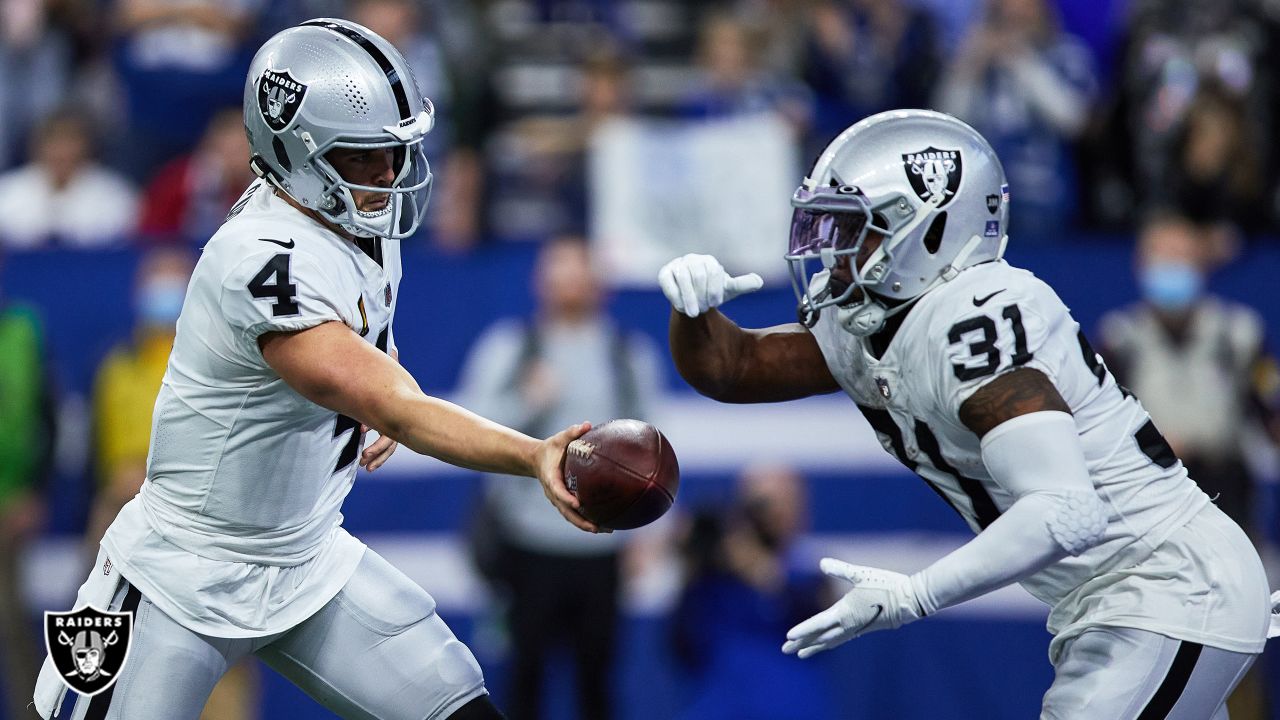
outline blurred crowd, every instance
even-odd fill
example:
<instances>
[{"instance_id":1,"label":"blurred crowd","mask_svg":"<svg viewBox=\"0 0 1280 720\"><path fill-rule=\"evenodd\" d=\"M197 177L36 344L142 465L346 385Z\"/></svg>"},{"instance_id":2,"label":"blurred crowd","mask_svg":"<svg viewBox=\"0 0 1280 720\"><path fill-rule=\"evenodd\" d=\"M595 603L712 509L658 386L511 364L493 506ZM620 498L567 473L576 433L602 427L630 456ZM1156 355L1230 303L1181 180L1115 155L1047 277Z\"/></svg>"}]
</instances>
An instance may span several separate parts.
<instances>
[{"instance_id":1,"label":"blurred crowd","mask_svg":"<svg viewBox=\"0 0 1280 720\"><path fill-rule=\"evenodd\" d=\"M1015 243L1053 245L1081 231L1138 241L1135 267L1143 300L1108 316L1096 337L1108 365L1145 402L1198 480L1258 538L1274 531L1252 521L1255 493L1245 440L1280 440L1280 371L1257 313L1207 293L1205 280L1246 242L1268 242L1280 217L1279 147L1269 131L1280 112L1280 3L1273 0L459 0L0 0L0 252L144 246L132 297L135 328L100 364L90 399L96 491L85 540L90 547L144 478L151 412L195 255L251 179L240 104L249 58L267 36L309 17L343 16L364 24L400 47L439 114L427 151L436 179L430 219L418 240L460 254L482 243L543 239L529 316L491 327L472 350L460 384L469 406L537 434L586 416L647 416L660 395L659 349L620 330L606 313L590 247L594 183L609 181L591 167L602 127L622 117L701 126L763 114L779 120L804 165L835 135L860 117L895 107L934 107L969 121L993 143L1010 178ZM813 689L821 680L780 661L778 639L788 626L831 600L799 540L806 528L805 482L787 467L747 468L727 505L683 520L678 533L685 583L671 620L671 653L696 684L688 717L775 717L773 700L806 708L805 717L831 717L820 690L792 698L757 696L734 684L744 665L791 675L787 687ZM488 478L481 511L507 532L471 538L478 565L503 610L514 644L510 684L520 710L538 707L544 659L555 645L571 646L585 717L607 717L620 586L627 574L620 539L565 537L558 516L502 478ZM53 422L39 311L0 294L0 559L0 666L7 666L9 716L18 717L37 657L20 621L17 556L39 529ZM253 718L255 678L243 667L208 718Z\"/></svg>"},{"instance_id":2,"label":"blurred crowd","mask_svg":"<svg viewBox=\"0 0 1280 720\"><path fill-rule=\"evenodd\" d=\"M588 230L592 195L588 167L595 129L612 117L662 118L695 123L766 113L784 120L805 160L855 119L893 107L934 107L966 119L988 137L1003 159L1016 198L1013 228L1019 242L1053 242L1072 229L1129 231L1153 211L1175 210L1216 231L1223 253L1280 218L1274 143L1267 130L1280 105L1274 73L1280 5L1266 0L1107 0L1087 4L1041 0L458 0L3 0L0 15L0 247L96 247L130 243L201 244L251 177L245 163L248 150L237 121L247 61L265 37L304 18L327 15L352 18L387 37L406 54L441 116L428 153L438 180L428 241L459 250L496 239L536 239Z\"/></svg>"}]
</instances>

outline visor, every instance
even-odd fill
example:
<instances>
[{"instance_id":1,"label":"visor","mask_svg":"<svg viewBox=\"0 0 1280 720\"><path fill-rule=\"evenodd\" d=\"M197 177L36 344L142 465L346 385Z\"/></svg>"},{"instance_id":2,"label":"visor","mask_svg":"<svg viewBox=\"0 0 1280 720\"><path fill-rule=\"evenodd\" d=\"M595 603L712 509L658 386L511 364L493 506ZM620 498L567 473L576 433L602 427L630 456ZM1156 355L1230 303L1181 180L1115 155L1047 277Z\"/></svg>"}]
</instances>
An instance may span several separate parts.
<instances>
[{"instance_id":1,"label":"visor","mask_svg":"<svg viewBox=\"0 0 1280 720\"><path fill-rule=\"evenodd\" d=\"M797 312L801 322L811 326L822 308L847 303L863 283L860 272L850 268L864 243L868 227L887 234L887 229L875 226L871 202L856 186L842 185L837 187L799 188L792 197L793 212L787 256L793 288L798 300ZM848 268L849 282L837 281L830 271L842 265Z\"/></svg>"}]
</instances>

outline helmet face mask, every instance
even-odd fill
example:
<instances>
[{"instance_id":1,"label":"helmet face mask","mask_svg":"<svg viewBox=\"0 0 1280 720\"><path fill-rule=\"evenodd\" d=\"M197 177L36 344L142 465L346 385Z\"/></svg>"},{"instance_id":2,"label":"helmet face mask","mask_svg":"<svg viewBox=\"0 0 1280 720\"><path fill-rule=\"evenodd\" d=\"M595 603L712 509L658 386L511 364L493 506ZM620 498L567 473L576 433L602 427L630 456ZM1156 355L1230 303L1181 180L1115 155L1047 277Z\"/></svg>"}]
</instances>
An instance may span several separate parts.
<instances>
[{"instance_id":1,"label":"helmet face mask","mask_svg":"<svg viewBox=\"0 0 1280 720\"><path fill-rule=\"evenodd\" d=\"M1001 257L1007 237L1008 189L1003 171L991 147L974 129L949 115L921 109L880 113L849 127L826 148L791 202L794 209L787 256L801 320L812 327L823 308L835 307L841 327L858 336L876 333L887 318L910 307L912 302L956 275L962 268Z\"/></svg>"},{"instance_id":2,"label":"helmet face mask","mask_svg":"<svg viewBox=\"0 0 1280 720\"><path fill-rule=\"evenodd\" d=\"M325 180L317 210L326 220L358 236L401 238L411 236L421 224L429 201L433 177L422 147L423 135L407 143L396 140L349 140L336 138L312 151L306 158ZM389 187L369 185L344 178L327 155L334 150L382 150L388 148L394 149L392 166L396 173ZM360 211L356 192L388 196L384 208L373 211Z\"/></svg>"},{"instance_id":3,"label":"helmet face mask","mask_svg":"<svg viewBox=\"0 0 1280 720\"><path fill-rule=\"evenodd\" d=\"M253 58L245 87L245 124L253 157L251 164L255 172L305 208L316 212L322 219L354 236L400 239L413 235L424 220L433 178L421 144L435 122L433 105L420 94L410 68L400 53L388 42L360 25L344 20L316 19L281 32L266 42ZM345 178L327 155L334 150L382 150L393 149L393 178L387 187L368 184L373 178ZM385 206L372 211L361 211L356 201L358 192L388 196Z\"/></svg>"}]
</instances>

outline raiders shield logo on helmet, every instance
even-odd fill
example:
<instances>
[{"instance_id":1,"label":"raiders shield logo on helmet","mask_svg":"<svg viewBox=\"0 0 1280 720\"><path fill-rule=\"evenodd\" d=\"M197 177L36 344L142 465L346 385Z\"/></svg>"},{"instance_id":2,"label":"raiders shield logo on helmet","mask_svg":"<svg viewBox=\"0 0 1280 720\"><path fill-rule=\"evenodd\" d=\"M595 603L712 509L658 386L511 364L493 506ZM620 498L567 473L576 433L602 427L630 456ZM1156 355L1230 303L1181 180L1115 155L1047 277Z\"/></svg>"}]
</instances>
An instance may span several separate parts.
<instances>
[{"instance_id":1,"label":"raiders shield logo on helmet","mask_svg":"<svg viewBox=\"0 0 1280 720\"><path fill-rule=\"evenodd\" d=\"M279 132L289 126L302 102L308 87L299 82L293 77L288 69L277 71L268 69L264 71L258 82L257 100L259 109L266 123L272 130Z\"/></svg>"},{"instance_id":2,"label":"raiders shield logo on helmet","mask_svg":"<svg viewBox=\"0 0 1280 720\"><path fill-rule=\"evenodd\" d=\"M937 207L945 207L952 199L961 182L962 172L962 157L959 150L941 150L931 146L921 151L902 154L905 172L914 191L922 200L929 201L941 193L942 198Z\"/></svg>"},{"instance_id":3,"label":"raiders shield logo on helmet","mask_svg":"<svg viewBox=\"0 0 1280 720\"><path fill-rule=\"evenodd\" d=\"M128 657L133 619L132 613L103 611L89 606L79 610L67 612L45 612L45 639L47 651L65 684L71 689L85 696L92 696L109 688L116 680Z\"/></svg>"},{"instance_id":4,"label":"raiders shield logo on helmet","mask_svg":"<svg viewBox=\"0 0 1280 720\"><path fill-rule=\"evenodd\" d=\"M995 194L990 194L986 196L986 203L988 211L993 215L997 213L1000 205L1000 197Z\"/></svg>"}]
</instances>

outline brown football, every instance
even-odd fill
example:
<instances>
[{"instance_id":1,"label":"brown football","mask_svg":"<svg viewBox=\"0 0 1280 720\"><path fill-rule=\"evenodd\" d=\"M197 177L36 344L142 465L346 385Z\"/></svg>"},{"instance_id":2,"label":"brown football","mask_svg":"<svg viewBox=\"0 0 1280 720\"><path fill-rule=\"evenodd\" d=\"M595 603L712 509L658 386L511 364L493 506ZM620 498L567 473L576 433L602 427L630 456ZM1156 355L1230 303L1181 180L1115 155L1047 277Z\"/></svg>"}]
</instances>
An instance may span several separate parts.
<instances>
[{"instance_id":1,"label":"brown football","mask_svg":"<svg viewBox=\"0 0 1280 720\"><path fill-rule=\"evenodd\" d=\"M571 443L566 451L562 467L567 487L579 498L581 515L599 526L612 529L632 529L650 523L663 515L673 504L679 485L679 469L675 454L668 440L652 425L635 419L618 419L599 425Z\"/></svg>"}]
</instances>

